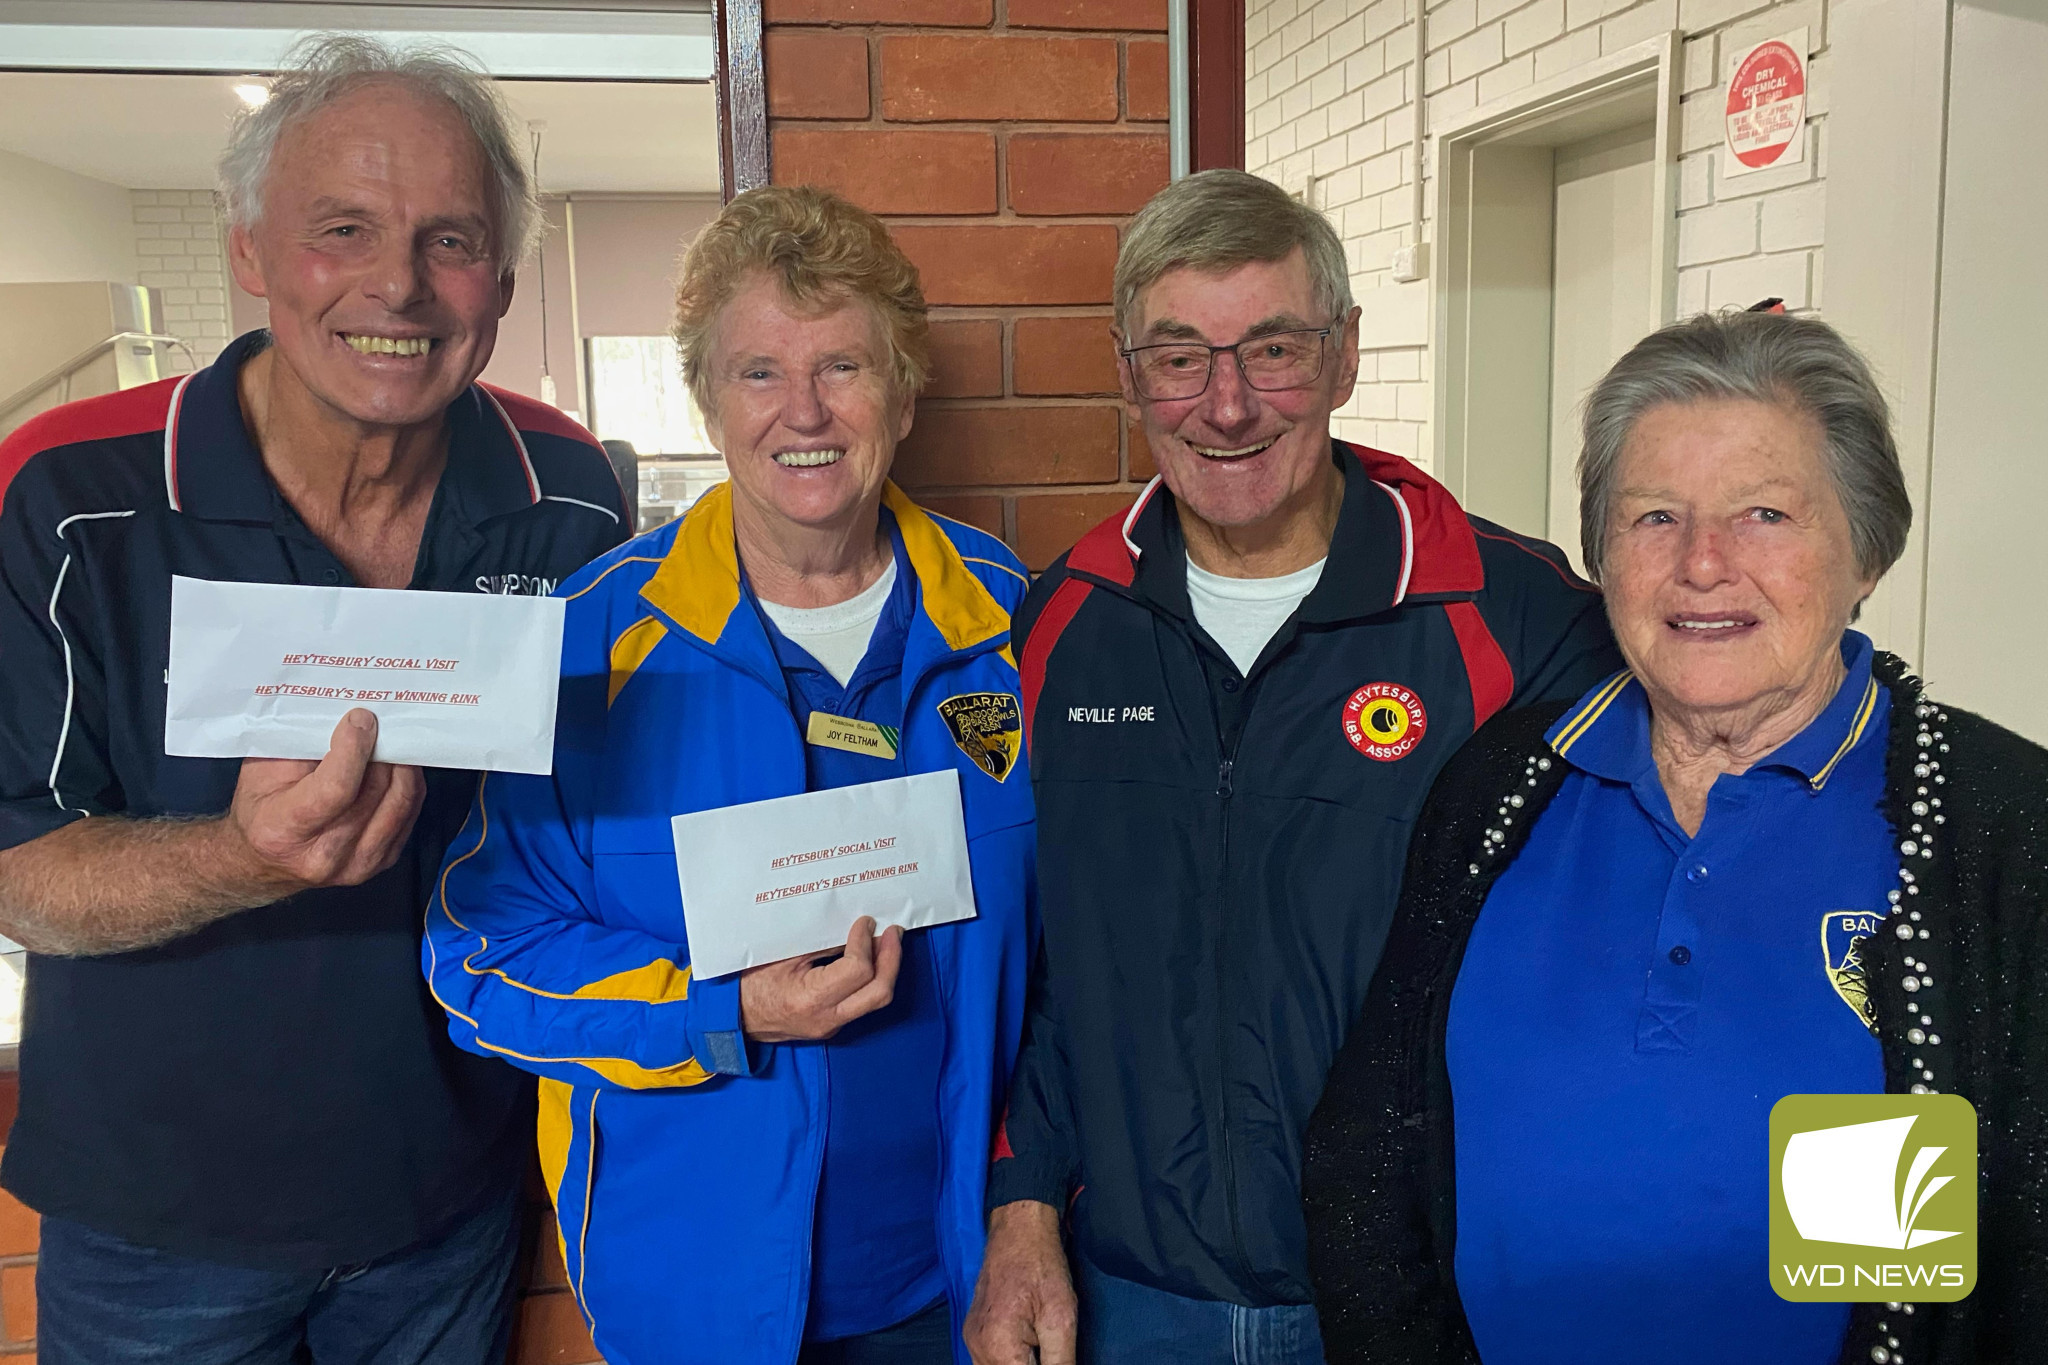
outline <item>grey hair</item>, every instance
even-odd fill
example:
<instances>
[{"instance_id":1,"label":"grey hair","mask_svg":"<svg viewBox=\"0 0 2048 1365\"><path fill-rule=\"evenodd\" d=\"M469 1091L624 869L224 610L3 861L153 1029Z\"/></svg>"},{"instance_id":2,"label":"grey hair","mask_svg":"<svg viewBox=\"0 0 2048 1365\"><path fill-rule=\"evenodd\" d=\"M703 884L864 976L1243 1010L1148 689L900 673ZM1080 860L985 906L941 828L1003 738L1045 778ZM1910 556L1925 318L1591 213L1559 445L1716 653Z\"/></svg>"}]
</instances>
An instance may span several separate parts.
<instances>
[{"instance_id":1,"label":"grey hair","mask_svg":"<svg viewBox=\"0 0 2048 1365\"><path fill-rule=\"evenodd\" d=\"M1863 356L1831 326L1817 318L1757 312L1698 315L1667 326L1640 341L1616 362L1589 394L1583 412L1583 445L1578 465L1583 559L1591 576L1600 577L1610 513L1625 447L1639 419L1656 406L1733 398L1773 404L1810 416L1821 429L1824 461L1848 521L1858 572L1873 581L1884 574L1904 551L1913 516L1885 398Z\"/></svg>"},{"instance_id":2,"label":"grey hair","mask_svg":"<svg viewBox=\"0 0 2048 1365\"><path fill-rule=\"evenodd\" d=\"M1213 169L1186 176L1155 195L1128 225L1116 262L1113 297L1117 325L1128 345L1132 339L1138 298L1146 289L1176 267L1216 272L1247 263L1279 261L1298 247L1303 250L1316 302L1331 320L1342 320L1354 306L1343 244L1327 219L1271 182L1239 170Z\"/></svg>"},{"instance_id":3,"label":"grey hair","mask_svg":"<svg viewBox=\"0 0 2048 1365\"><path fill-rule=\"evenodd\" d=\"M269 98L259 106L237 112L217 171L229 224L251 227L261 219L264 188L279 140L286 130L365 85L389 82L452 106L473 135L489 166L493 200L492 255L501 269L510 270L523 262L537 244L544 224L536 191L522 155L509 108L489 75L472 56L445 44L423 43L397 47L356 34L311 34L287 51L280 71L268 82Z\"/></svg>"}]
</instances>

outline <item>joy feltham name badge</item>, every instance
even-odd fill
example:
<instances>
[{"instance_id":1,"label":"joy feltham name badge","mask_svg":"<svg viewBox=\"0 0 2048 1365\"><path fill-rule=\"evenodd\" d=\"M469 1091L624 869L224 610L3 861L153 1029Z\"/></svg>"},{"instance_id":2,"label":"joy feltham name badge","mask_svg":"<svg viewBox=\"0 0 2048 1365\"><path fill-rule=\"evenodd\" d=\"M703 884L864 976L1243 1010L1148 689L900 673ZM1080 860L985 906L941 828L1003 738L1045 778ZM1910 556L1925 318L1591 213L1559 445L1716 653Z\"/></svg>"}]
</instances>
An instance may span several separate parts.
<instances>
[{"instance_id":1,"label":"joy feltham name badge","mask_svg":"<svg viewBox=\"0 0 2048 1365\"><path fill-rule=\"evenodd\" d=\"M813 746L827 747L892 761L897 755L900 736L898 730L869 721L838 716L820 711L812 711L807 726L806 741Z\"/></svg>"},{"instance_id":2,"label":"joy feltham name badge","mask_svg":"<svg viewBox=\"0 0 2048 1365\"><path fill-rule=\"evenodd\" d=\"M352 708L368 709L379 717L376 759L396 763L538 774L551 773L565 607L562 599L465 593L220 582L174 577L164 744L167 756L319 759L327 753L335 725Z\"/></svg>"},{"instance_id":3,"label":"joy feltham name badge","mask_svg":"<svg viewBox=\"0 0 2048 1365\"><path fill-rule=\"evenodd\" d=\"M842 947L855 920L872 915L878 927L924 928L976 916L957 770L950 769L678 815L672 825L693 977L709 978L803 954Z\"/></svg>"}]
</instances>

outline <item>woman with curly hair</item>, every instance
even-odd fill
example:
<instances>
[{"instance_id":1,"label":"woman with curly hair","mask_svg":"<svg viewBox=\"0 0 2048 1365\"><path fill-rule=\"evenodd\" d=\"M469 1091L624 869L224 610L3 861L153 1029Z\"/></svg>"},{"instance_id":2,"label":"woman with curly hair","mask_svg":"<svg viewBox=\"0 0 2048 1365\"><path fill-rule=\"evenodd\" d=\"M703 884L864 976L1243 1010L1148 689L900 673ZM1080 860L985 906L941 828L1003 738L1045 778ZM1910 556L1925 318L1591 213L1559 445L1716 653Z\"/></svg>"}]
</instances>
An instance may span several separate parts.
<instances>
[{"instance_id":1,"label":"woman with curly hair","mask_svg":"<svg viewBox=\"0 0 2048 1365\"><path fill-rule=\"evenodd\" d=\"M428 974L460 1044L540 1075L540 1147L570 1283L611 1365L966 1364L959 1334L981 1259L987 1154L1022 1024L1025 971L1035 940L1033 804L1028 780L1010 780L1022 739L1008 621L1028 585L1021 563L994 537L923 511L887 479L927 372L927 319L916 271L874 216L815 188L777 187L741 194L692 242L683 264L675 324L685 375L732 473L678 521L640 536L570 578L554 774L487 778L428 913ZM909 934L858 919L837 958L800 957L709 977L694 974L670 821L676 815L933 772L957 772L977 915Z\"/></svg>"}]
</instances>

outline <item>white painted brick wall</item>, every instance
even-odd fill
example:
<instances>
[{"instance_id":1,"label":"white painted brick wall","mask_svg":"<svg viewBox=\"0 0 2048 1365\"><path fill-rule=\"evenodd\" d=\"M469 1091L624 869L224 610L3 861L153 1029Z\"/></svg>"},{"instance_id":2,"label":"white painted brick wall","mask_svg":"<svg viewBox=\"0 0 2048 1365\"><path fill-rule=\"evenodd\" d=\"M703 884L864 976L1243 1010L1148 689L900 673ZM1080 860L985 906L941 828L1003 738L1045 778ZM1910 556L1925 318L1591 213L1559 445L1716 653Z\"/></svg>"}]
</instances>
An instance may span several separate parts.
<instances>
[{"instance_id":1,"label":"white painted brick wall","mask_svg":"<svg viewBox=\"0 0 2048 1365\"><path fill-rule=\"evenodd\" d=\"M1795 311L1821 307L1827 125L1827 0L1418 0L1428 6L1422 95L1430 126L1677 27L1685 32L1680 123L1678 305L1680 313L1750 304L1777 294ZM1389 286L1393 252L1411 240L1412 102L1416 97L1411 28L1416 0L1247 0L1247 168L1309 198L1331 218L1345 242L1355 293ZM1723 181L1719 173L1721 135L1720 82L1727 55L1800 26L1810 30L1807 148L1802 164ZM1430 367L1425 349L1403 347L1365 352L1354 397L1336 416L1337 435L1429 462Z\"/></svg>"},{"instance_id":2,"label":"white painted brick wall","mask_svg":"<svg viewBox=\"0 0 2048 1365\"><path fill-rule=\"evenodd\" d=\"M160 289L164 307L160 328L189 342L202 365L212 362L230 339L227 306L227 271L214 194L211 190L171 191L131 191L137 249L139 284ZM170 372L183 373L188 367L182 352L171 351Z\"/></svg>"}]
</instances>

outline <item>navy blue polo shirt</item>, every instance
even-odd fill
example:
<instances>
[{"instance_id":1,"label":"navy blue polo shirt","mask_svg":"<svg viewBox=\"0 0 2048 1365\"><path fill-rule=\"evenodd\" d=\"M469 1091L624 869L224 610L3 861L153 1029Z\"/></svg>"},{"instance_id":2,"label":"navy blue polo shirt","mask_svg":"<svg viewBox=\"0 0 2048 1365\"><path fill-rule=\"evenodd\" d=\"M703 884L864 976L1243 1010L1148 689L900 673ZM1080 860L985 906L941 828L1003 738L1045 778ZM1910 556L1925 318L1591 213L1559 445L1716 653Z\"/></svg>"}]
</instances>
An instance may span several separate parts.
<instances>
[{"instance_id":1,"label":"navy blue polo shirt","mask_svg":"<svg viewBox=\"0 0 2048 1365\"><path fill-rule=\"evenodd\" d=\"M455 1048L418 970L422 911L446 844L467 814L475 774L430 769L425 807L397 866L357 887L315 891L229 917L161 948L88 958L29 957L19 1107L0 1182L33 1208L173 1253L259 1268L316 1269L374 1259L434 1236L515 1181L530 1145L530 1076ZM239 761L166 757L163 743L172 575L274 584L349 585L350 573L280 496L246 430L237 393L237 370L267 339L252 332L194 376L69 405L32 420L0 445L0 469L19 467L0 504L0 647L9 685L0 695L0 847L15 847L81 818L218 816L229 806ZM601 447L560 413L516 395L473 384L448 410L449 457L428 516L411 587L462 592L540 593L626 536L620 490Z\"/></svg>"},{"instance_id":2,"label":"navy blue polo shirt","mask_svg":"<svg viewBox=\"0 0 2048 1365\"><path fill-rule=\"evenodd\" d=\"M1658 1365L1694 1358L1707 1340L1715 1357L1752 1365L1830 1365L1840 1353L1848 1306L1783 1302L1768 1284L1768 1112L1787 1093L1879 1093L1884 1085L1880 1047L1872 1031L1858 940L1883 924L1898 862L1882 802L1889 693L1871 677L1871 641L1848 631L1841 647L1848 675L1829 706L1798 735L1745 773L1718 777L1697 836L1676 824L1650 752L1650 713L1643 688L1626 672L1588 694L1547 736L1571 771L1510 869L1496 883L1473 931L1453 994L1447 1043L1455 1122L1458 1290L1486 1365Z\"/></svg>"},{"instance_id":3,"label":"navy blue polo shirt","mask_svg":"<svg viewBox=\"0 0 2048 1365\"><path fill-rule=\"evenodd\" d=\"M823 1342L877 1331L909 1318L947 1292L937 1233L939 1178L938 1088L947 1033L934 966L923 933L907 933L892 1003L855 1021L825 1043L828 1133L813 1222L813 1260L806 1339ZM918 581L887 509L882 520L895 545L896 579L862 660L844 687L818 661L761 615L781 665L799 731L806 731L813 711L879 724L900 733L903 719L902 651L917 607ZM826 746L806 744L807 791L817 791L906 776L909 770L901 756L885 759Z\"/></svg>"}]
</instances>

